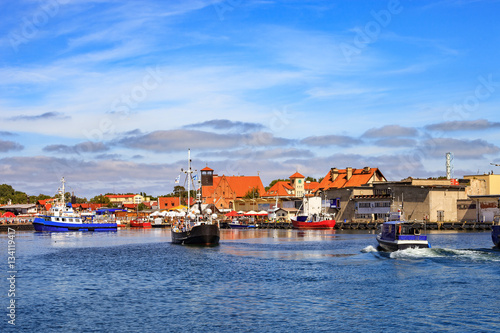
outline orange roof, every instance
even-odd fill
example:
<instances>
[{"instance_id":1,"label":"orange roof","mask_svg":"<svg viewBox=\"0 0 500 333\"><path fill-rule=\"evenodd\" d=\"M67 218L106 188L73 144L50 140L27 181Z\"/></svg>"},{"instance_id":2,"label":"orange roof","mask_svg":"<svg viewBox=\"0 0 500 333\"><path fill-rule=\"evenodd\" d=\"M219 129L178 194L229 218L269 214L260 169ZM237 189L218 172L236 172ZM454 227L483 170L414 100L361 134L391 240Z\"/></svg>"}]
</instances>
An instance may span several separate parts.
<instances>
[{"instance_id":1,"label":"orange roof","mask_svg":"<svg viewBox=\"0 0 500 333\"><path fill-rule=\"evenodd\" d=\"M214 171L214 170L210 168L208 166L204 168L199 171Z\"/></svg>"},{"instance_id":2,"label":"orange roof","mask_svg":"<svg viewBox=\"0 0 500 333\"><path fill-rule=\"evenodd\" d=\"M104 204L87 203L77 204L79 203L71 205L73 206L73 208L89 209L89 208L94 211L95 210L99 208L104 206Z\"/></svg>"},{"instance_id":3,"label":"orange roof","mask_svg":"<svg viewBox=\"0 0 500 333\"><path fill-rule=\"evenodd\" d=\"M304 189L310 191L315 191L318 186L319 188L320 183L318 182L305 182L304 185Z\"/></svg>"},{"instance_id":4,"label":"orange roof","mask_svg":"<svg viewBox=\"0 0 500 333\"><path fill-rule=\"evenodd\" d=\"M291 176L290 175L290 179L297 178L305 178L303 175L297 172L295 173Z\"/></svg>"},{"instance_id":5,"label":"orange roof","mask_svg":"<svg viewBox=\"0 0 500 333\"><path fill-rule=\"evenodd\" d=\"M241 198L245 196L252 188L258 188L259 196L263 196L265 194L265 190L261 180L259 176L224 176L214 176L213 181L213 186L203 186L203 194L204 198L212 196L221 181L221 180L225 179L237 198Z\"/></svg>"},{"instance_id":6,"label":"orange roof","mask_svg":"<svg viewBox=\"0 0 500 333\"><path fill-rule=\"evenodd\" d=\"M285 181L278 181L263 195L266 196L283 196L281 197L289 196L293 195L293 191L294 189L289 182Z\"/></svg>"},{"instance_id":7,"label":"orange roof","mask_svg":"<svg viewBox=\"0 0 500 333\"><path fill-rule=\"evenodd\" d=\"M385 181L385 178L378 168L367 168L360 169L352 169L352 175L348 181L347 176L347 169L338 169L332 168L320 183L318 189L326 190L332 188L340 188L355 187L371 183L374 181ZM337 176L334 180L334 173Z\"/></svg>"},{"instance_id":8,"label":"orange roof","mask_svg":"<svg viewBox=\"0 0 500 333\"><path fill-rule=\"evenodd\" d=\"M124 204L122 205L124 208L135 209L139 206L138 205L134 204Z\"/></svg>"}]
</instances>

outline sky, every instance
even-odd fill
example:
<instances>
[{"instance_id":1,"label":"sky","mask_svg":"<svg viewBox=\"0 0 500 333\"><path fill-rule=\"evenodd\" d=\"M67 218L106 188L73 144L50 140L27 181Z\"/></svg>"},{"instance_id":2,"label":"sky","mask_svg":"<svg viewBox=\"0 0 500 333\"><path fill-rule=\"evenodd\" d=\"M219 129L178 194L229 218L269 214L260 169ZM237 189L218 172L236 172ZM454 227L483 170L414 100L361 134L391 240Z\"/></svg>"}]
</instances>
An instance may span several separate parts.
<instances>
[{"instance_id":1,"label":"sky","mask_svg":"<svg viewBox=\"0 0 500 333\"><path fill-rule=\"evenodd\" d=\"M453 177L500 171L493 163L500 163L500 48L499 1L407 1L185 0L181 1L43 0L0 1L0 181L31 195L56 193L61 176L66 178L66 190L87 198L106 193L145 193L156 196L172 192L181 169L186 168L189 148L194 170L209 166L219 175L260 176L265 187L274 179L287 178L297 171L307 177L322 178L332 169L378 167L388 180L445 176L446 152L452 152Z\"/></svg>"}]
</instances>

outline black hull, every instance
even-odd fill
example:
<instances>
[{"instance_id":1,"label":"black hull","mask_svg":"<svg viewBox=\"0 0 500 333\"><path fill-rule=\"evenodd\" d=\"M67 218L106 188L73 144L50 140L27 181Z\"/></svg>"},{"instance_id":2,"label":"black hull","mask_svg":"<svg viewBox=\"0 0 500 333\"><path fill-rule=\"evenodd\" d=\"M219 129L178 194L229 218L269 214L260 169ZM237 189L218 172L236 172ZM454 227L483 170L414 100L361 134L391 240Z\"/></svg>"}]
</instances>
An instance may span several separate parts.
<instances>
[{"instance_id":1,"label":"black hull","mask_svg":"<svg viewBox=\"0 0 500 333\"><path fill-rule=\"evenodd\" d=\"M172 228L171 233L172 243L176 244L197 245L219 245L220 233L219 227L215 224L201 224L203 225L194 226L191 230L184 232L175 232Z\"/></svg>"},{"instance_id":2,"label":"black hull","mask_svg":"<svg viewBox=\"0 0 500 333\"><path fill-rule=\"evenodd\" d=\"M499 248L500 250L500 225L494 225L492 228L492 233L491 233L493 244L494 242L495 247Z\"/></svg>"}]
</instances>

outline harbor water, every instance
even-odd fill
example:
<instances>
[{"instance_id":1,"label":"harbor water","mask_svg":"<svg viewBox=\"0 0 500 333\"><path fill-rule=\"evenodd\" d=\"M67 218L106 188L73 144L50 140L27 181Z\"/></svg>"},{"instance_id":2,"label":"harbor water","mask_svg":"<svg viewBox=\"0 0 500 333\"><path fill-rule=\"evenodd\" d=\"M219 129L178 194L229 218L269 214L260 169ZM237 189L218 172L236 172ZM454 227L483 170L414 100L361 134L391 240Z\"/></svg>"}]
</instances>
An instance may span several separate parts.
<instances>
[{"instance_id":1,"label":"harbor water","mask_svg":"<svg viewBox=\"0 0 500 333\"><path fill-rule=\"evenodd\" d=\"M77 232L59 233L39 233L19 231L15 235L15 253L8 254L8 233L0 234L2 271L0 286L2 317L0 324L0 332L310 332L497 332L500 326L500 298L498 294L498 282L500 278L500 251L492 249L490 232L434 232L427 236L433 248L407 250L390 253L378 252L374 231L221 230L221 245L213 247L186 246L170 244L170 229L127 230L114 232L92 233ZM9 256L15 255L15 296L9 294L12 284L8 264ZM15 327L9 320L9 303L15 301Z\"/></svg>"}]
</instances>

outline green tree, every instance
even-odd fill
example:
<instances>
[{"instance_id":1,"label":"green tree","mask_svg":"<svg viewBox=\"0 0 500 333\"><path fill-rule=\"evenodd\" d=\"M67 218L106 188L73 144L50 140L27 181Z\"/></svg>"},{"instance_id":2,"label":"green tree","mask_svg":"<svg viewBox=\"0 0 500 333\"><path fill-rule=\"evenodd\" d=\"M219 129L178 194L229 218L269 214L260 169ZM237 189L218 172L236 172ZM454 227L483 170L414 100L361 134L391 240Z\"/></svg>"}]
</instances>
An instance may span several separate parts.
<instances>
[{"instance_id":1,"label":"green tree","mask_svg":"<svg viewBox=\"0 0 500 333\"><path fill-rule=\"evenodd\" d=\"M246 193L243 198L247 199L251 199L258 198L260 197L259 190L257 187L255 187L246 192Z\"/></svg>"},{"instance_id":2,"label":"green tree","mask_svg":"<svg viewBox=\"0 0 500 333\"><path fill-rule=\"evenodd\" d=\"M109 205L110 203L110 199L107 197L103 195L98 195L91 199L90 200L91 203L102 204Z\"/></svg>"}]
</instances>

